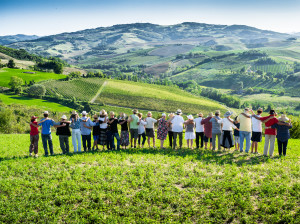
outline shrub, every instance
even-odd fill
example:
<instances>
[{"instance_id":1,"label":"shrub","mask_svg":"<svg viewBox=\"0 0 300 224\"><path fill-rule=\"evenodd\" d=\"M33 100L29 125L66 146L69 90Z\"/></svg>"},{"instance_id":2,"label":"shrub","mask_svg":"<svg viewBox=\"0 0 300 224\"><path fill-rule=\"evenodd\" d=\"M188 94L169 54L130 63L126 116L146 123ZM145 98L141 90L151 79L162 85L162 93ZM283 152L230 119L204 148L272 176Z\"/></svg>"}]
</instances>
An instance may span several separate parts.
<instances>
[{"instance_id":1,"label":"shrub","mask_svg":"<svg viewBox=\"0 0 300 224\"><path fill-rule=\"evenodd\" d=\"M46 90L45 86L38 84L34 84L36 85L32 85L28 90L28 94L31 96L41 98L45 95L46 91Z\"/></svg>"}]
</instances>

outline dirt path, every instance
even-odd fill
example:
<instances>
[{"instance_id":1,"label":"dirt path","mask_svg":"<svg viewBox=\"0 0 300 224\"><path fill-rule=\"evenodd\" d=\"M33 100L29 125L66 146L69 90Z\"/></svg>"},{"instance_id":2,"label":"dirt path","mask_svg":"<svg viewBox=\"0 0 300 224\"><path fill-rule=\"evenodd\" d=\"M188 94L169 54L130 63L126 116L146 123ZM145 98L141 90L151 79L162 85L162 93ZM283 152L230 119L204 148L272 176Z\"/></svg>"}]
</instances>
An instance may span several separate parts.
<instances>
[{"instance_id":1,"label":"dirt path","mask_svg":"<svg viewBox=\"0 0 300 224\"><path fill-rule=\"evenodd\" d=\"M94 103L94 102L100 95L107 83L107 81L105 81L99 89L95 96L94 96L90 102L90 103Z\"/></svg>"}]
</instances>

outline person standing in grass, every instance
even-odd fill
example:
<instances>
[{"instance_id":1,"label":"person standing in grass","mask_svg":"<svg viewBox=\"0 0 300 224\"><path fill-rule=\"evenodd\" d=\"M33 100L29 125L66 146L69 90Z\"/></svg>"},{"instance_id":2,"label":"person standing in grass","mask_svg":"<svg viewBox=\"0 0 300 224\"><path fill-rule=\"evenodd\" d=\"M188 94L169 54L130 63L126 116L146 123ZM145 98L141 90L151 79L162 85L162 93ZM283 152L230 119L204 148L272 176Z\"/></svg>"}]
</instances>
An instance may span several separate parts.
<instances>
[{"instance_id":1,"label":"person standing in grass","mask_svg":"<svg viewBox=\"0 0 300 224\"><path fill-rule=\"evenodd\" d=\"M81 129L80 131L81 119L79 117L77 112L75 111L73 111L70 118L71 123L70 126L72 130L72 144L74 148L74 153L79 152L81 152Z\"/></svg>"},{"instance_id":2,"label":"person standing in grass","mask_svg":"<svg viewBox=\"0 0 300 224\"><path fill-rule=\"evenodd\" d=\"M56 135L60 136L59 137L60 146L63 154L69 153L69 138L71 135L71 133L69 127L70 121L67 121L67 119L66 115L64 115L61 117L61 121L56 124L53 125L57 128Z\"/></svg>"},{"instance_id":3,"label":"person standing in grass","mask_svg":"<svg viewBox=\"0 0 300 224\"><path fill-rule=\"evenodd\" d=\"M236 116L234 122L235 126L239 129L234 129L234 137L235 147L235 151L239 151L240 149L240 141L239 132L240 124L237 120L238 116Z\"/></svg>"},{"instance_id":4,"label":"person standing in grass","mask_svg":"<svg viewBox=\"0 0 300 224\"><path fill-rule=\"evenodd\" d=\"M193 149L193 141L196 137L194 127L195 129L195 124L194 119L192 115L187 116L188 120L186 121L185 122L185 130L186 128L185 134L185 138L187 141L187 147Z\"/></svg>"},{"instance_id":5,"label":"person standing in grass","mask_svg":"<svg viewBox=\"0 0 300 224\"><path fill-rule=\"evenodd\" d=\"M254 117L252 117L252 131L251 142L252 140L251 149L251 153L258 154L258 142L261 142L262 140L262 122L258 119ZM262 108L259 108L257 111L257 117L260 118L263 111ZM255 149L255 153L254 151Z\"/></svg>"},{"instance_id":6,"label":"person standing in grass","mask_svg":"<svg viewBox=\"0 0 300 224\"><path fill-rule=\"evenodd\" d=\"M43 115L44 115L44 118L40 120L39 124L37 125L42 126L42 141L45 154L45 156L48 156L48 145L49 143L49 148L51 156L52 155L54 155L53 148L52 138L51 131L51 126L55 125L54 124L53 120L49 118L49 112L47 111L45 111Z\"/></svg>"},{"instance_id":7,"label":"person standing in grass","mask_svg":"<svg viewBox=\"0 0 300 224\"><path fill-rule=\"evenodd\" d=\"M182 137L184 121L183 117L181 116L182 112L180 109L178 109L175 116L174 117L171 122L172 124L172 130L174 138L173 147L173 149L176 149L177 143L177 136L179 136L179 147L182 148Z\"/></svg>"},{"instance_id":8,"label":"person standing in grass","mask_svg":"<svg viewBox=\"0 0 300 224\"><path fill-rule=\"evenodd\" d=\"M218 109L215 113L215 116L208 121L212 123L212 150L216 150L216 139L218 136L218 150L221 150L221 135L222 131L221 128L221 124L217 122L222 119L220 117L220 112Z\"/></svg>"},{"instance_id":9,"label":"person standing in grass","mask_svg":"<svg viewBox=\"0 0 300 224\"><path fill-rule=\"evenodd\" d=\"M136 144L138 136L138 130L139 124L138 126L139 119L137 115L138 114L138 110L136 109L135 108L132 112L134 113L129 117L128 121L130 124L130 144L132 149L133 145L134 142L134 148L136 148Z\"/></svg>"},{"instance_id":10,"label":"person standing in grass","mask_svg":"<svg viewBox=\"0 0 300 224\"><path fill-rule=\"evenodd\" d=\"M147 121L146 123L142 118L143 113L142 115L142 113L138 113L138 119L139 117L138 126L138 140L139 148L143 148L146 140L145 129L145 125L147 125ZM142 146L141 143L141 137L143 138L142 142Z\"/></svg>"},{"instance_id":11,"label":"person standing in grass","mask_svg":"<svg viewBox=\"0 0 300 224\"><path fill-rule=\"evenodd\" d=\"M166 119L166 115L165 113L162 114L162 118L158 120L157 138L158 140L159 138L161 145L160 143L160 148L163 149L164 149L164 141L166 140L168 133L168 121Z\"/></svg>"},{"instance_id":12,"label":"person standing in grass","mask_svg":"<svg viewBox=\"0 0 300 224\"><path fill-rule=\"evenodd\" d=\"M199 113L197 118L194 119L195 124L196 128L196 148L199 149L199 141L201 141L201 144L200 147L203 148L203 144L204 132L204 125L200 123L203 119L203 114L201 113ZM200 139L201 137L201 140Z\"/></svg>"},{"instance_id":13,"label":"person standing in grass","mask_svg":"<svg viewBox=\"0 0 300 224\"><path fill-rule=\"evenodd\" d=\"M246 142L246 147L245 152L248 153L250 148L251 142L250 143L251 133L251 116L249 113L249 108L245 108L243 113L242 113L238 116L237 120L240 124L239 132L240 134L240 152L243 152L244 140L245 138Z\"/></svg>"},{"instance_id":14,"label":"person standing in grass","mask_svg":"<svg viewBox=\"0 0 300 224\"><path fill-rule=\"evenodd\" d=\"M117 150L120 150L120 137L118 131L118 125L119 121L118 120L115 116L115 114L112 110L110 113L110 117L108 121L108 128L110 145L110 149L115 150L115 146L114 139L115 137L117 141Z\"/></svg>"},{"instance_id":15,"label":"person standing in grass","mask_svg":"<svg viewBox=\"0 0 300 224\"><path fill-rule=\"evenodd\" d=\"M201 125L204 125L204 136L203 140L204 138L205 149L207 149L207 146L209 140L210 142L210 150L212 150L212 124L213 123L209 122L213 116L213 114L211 111L206 118L201 121Z\"/></svg>"},{"instance_id":16,"label":"person standing in grass","mask_svg":"<svg viewBox=\"0 0 300 224\"><path fill-rule=\"evenodd\" d=\"M225 149L223 150L229 149L235 145L233 145L233 141L232 128L239 130L234 124L234 122L230 117L233 113L229 111L228 111L224 114L224 118L216 121L220 124L222 124L222 129L221 142L221 146Z\"/></svg>"},{"instance_id":17,"label":"person standing in grass","mask_svg":"<svg viewBox=\"0 0 300 224\"><path fill-rule=\"evenodd\" d=\"M280 121L276 124L274 124L270 127L277 129L277 136L278 148L279 156L286 156L286 151L288 143L288 139L290 138L290 134L289 129L293 128L292 127L291 120L286 117L286 115L282 114L280 118L277 120Z\"/></svg>"},{"instance_id":18,"label":"person standing in grass","mask_svg":"<svg viewBox=\"0 0 300 224\"><path fill-rule=\"evenodd\" d=\"M126 148L129 144L129 137L128 126L126 114L122 112L120 115L119 122L119 123L121 126L121 131L120 146L121 144L122 148L123 148L127 149Z\"/></svg>"},{"instance_id":19,"label":"person standing in grass","mask_svg":"<svg viewBox=\"0 0 300 224\"><path fill-rule=\"evenodd\" d=\"M172 145L174 136L172 130L172 122L171 122L174 117L174 113L171 113L167 116L169 117L168 122L168 128L169 144L170 148L172 148Z\"/></svg>"},{"instance_id":20,"label":"person standing in grass","mask_svg":"<svg viewBox=\"0 0 300 224\"><path fill-rule=\"evenodd\" d=\"M39 133L38 129L39 125L38 124L36 115L31 117L30 128L31 128L30 135L30 140L29 155L32 156L32 152L34 152L35 155L33 156L38 157L38 149Z\"/></svg>"},{"instance_id":21,"label":"person standing in grass","mask_svg":"<svg viewBox=\"0 0 300 224\"><path fill-rule=\"evenodd\" d=\"M104 109L102 110L101 110L99 114L101 116L98 119L100 126L99 141L98 139L99 143L99 144L103 146L103 151L105 148L105 146L106 144L108 149L107 133L107 129L108 125L107 122L108 118L107 120L107 113Z\"/></svg>"},{"instance_id":22,"label":"person standing in grass","mask_svg":"<svg viewBox=\"0 0 300 224\"><path fill-rule=\"evenodd\" d=\"M97 150L95 151L99 150L98 145L99 140L100 136L100 123L102 123L102 120L101 122L96 114L93 117L92 127L91 125L90 127L85 124L84 125L85 128L88 128L92 130L93 138L94 142L93 143L92 151Z\"/></svg>"},{"instance_id":23,"label":"person standing in grass","mask_svg":"<svg viewBox=\"0 0 300 224\"><path fill-rule=\"evenodd\" d=\"M80 118L80 124L81 134L83 145L84 151L91 151L91 130L92 129L88 128L93 126L92 121L87 117L87 113L88 112L84 111L82 113L82 118Z\"/></svg>"},{"instance_id":24,"label":"person standing in grass","mask_svg":"<svg viewBox=\"0 0 300 224\"><path fill-rule=\"evenodd\" d=\"M272 124L273 125L278 123L278 119L276 118L277 114L276 114L275 110L270 110L269 115L270 116L263 117L259 117L256 115L251 115L264 123L265 123L265 137L264 152L264 156L268 156L268 150L269 152L270 157L272 157L274 152L275 144L276 129L272 128Z\"/></svg>"},{"instance_id":25,"label":"person standing in grass","mask_svg":"<svg viewBox=\"0 0 300 224\"><path fill-rule=\"evenodd\" d=\"M150 148L150 140L152 137L153 144L153 148L155 148L155 133L154 124L157 123L157 120L153 118L152 117L152 113L150 112L147 113L147 118L145 120L147 123L145 127L146 127L146 132L147 140L149 148Z\"/></svg>"}]
</instances>

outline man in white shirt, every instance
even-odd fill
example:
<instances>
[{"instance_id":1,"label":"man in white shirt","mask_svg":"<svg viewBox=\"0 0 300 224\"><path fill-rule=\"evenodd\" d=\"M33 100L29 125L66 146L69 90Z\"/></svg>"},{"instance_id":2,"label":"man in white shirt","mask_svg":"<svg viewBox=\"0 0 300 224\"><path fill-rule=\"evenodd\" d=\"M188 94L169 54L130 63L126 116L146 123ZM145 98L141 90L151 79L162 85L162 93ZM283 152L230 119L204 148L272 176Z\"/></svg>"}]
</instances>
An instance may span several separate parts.
<instances>
[{"instance_id":1,"label":"man in white shirt","mask_svg":"<svg viewBox=\"0 0 300 224\"><path fill-rule=\"evenodd\" d=\"M154 124L157 123L157 120L153 118L152 117L152 113L150 112L147 113L147 119L146 117L145 121L147 124L145 125L146 129L146 133L149 149L150 147L150 138L154 139L153 140L153 148L155 148L155 135Z\"/></svg>"},{"instance_id":2,"label":"man in white shirt","mask_svg":"<svg viewBox=\"0 0 300 224\"><path fill-rule=\"evenodd\" d=\"M253 153L255 147L255 154L258 154L258 142L261 142L262 140L262 121L259 120L254 117L252 117L252 135L251 139L252 143L251 148L251 153ZM263 110L264 109L260 108L257 111L257 117L261 117Z\"/></svg>"},{"instance_id":3,"label":"man in white shirt","mask_svg":"<svg viewBox=\"0 0 300 224\"><path fill-rule=\"evenodd\" d=\"M199 117L194 119L194 120L196 127L196 147L198 150L199 146L199 140L201 136L201 148L203 148L203 144L204 132L204 125L201 125L201 122L203 118L203 114L201 113L199 113L198 116Z\"/></svg>"},{"instance_id":4,"label":"man in white shirt","mask_svg":"<svg viewBox=\"0 0 300 224\"><path fill-rule=\"evenodd\" d=\"M173 150L174 149L175 149L177 144L176 139L177 141L177 135L179 135L179 143L180 149L182 146L182 136L184 120L182 116L181 115L182 113L180 109L178 109L175 116L174 117L171 122L172 124L172 130L174 138Z\"/></svg>"}]
</instances>

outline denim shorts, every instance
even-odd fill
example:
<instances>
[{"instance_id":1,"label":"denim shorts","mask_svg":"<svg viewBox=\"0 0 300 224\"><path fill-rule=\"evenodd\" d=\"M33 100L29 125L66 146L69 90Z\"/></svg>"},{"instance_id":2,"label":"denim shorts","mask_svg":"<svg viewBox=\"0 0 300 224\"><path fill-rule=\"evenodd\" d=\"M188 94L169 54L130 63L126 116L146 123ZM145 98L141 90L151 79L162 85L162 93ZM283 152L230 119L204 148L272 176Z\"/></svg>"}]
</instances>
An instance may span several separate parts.
<instances>
[{"instance_id":1,"label":"denim shorts","mask_svg":"<svg viewBox=\"0 0 300 224\"><path fill-rule=\"evenodd\" d=\"M93 135L93 137L94 141L99 140L99 135Z\"/></svg>"}]
</instances>

